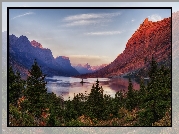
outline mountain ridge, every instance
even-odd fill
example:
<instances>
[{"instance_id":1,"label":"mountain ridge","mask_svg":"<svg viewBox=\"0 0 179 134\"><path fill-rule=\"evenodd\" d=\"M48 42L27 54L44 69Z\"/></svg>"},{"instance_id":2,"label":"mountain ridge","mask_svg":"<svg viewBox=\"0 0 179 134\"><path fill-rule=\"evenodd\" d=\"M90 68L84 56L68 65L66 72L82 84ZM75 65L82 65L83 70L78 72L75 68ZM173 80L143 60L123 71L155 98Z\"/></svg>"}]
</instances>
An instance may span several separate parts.
<instances>
[{"instance_id":1,"label":"mountain ridge","mask_svg":"<svg viewBox=\"0 0 179 134\"><path fill-rule=\"evenodd\" d=\"M119 54L117 58L112 62L108 65L102 69L94 73L83 75L78 76L80 77L109 77L120 76L132 71L134 71L141 68L145 66L145 62L151 60L153 55L157 61L157 62L161 62L165 61L167 65L171 65L171 17L155 22L149 21L146 18L143 22L128 41L126 44L126 47L123 53Z\"/></svg>"},{"instance_id":2,"label":"mountain ridge","mask_svg":"<svg viewBox=\"0 0 179 134\"><path fill-rule=\"evenodd\" d=\"M20 72L24 75L28 75L25 70L29 70L33 63L35 59L36 59L38 63L41 67L43 72L49 76L57 75L62 76L70 76L77 75L79 74L77 70L72 67L71 64L67 58L65 59L58 60L58 63L56 60L53 56L51 50L47 48L43 48L42 45L34 40L30 42L27 37L22 35L19 38L14 35L9 35L9 64L16 70ZM68 64L59 64L60 62L66 63Z\"/></svg>"},{"instance_id":3,"label":"mountain ridge","mask_svg":"<svg viewBox=\"0 0 179 134\"><path fill-rule=\"evenodd\" d=\"M145 62L151 60L152 54L156 58L157 62L161 62L169 64L171 63L171 17L164 19L160 21L155 22L149 21L147 17L134 33L131 38L127 41L126 46L123 52L117 56L115 60L110 63L110 64L99 70L91 73L90 74L80 75L75 67L69 67L73 70L74 69L76 70L73 75L77 75L80 77L107 77L120 76L125 74L136 70L141 68L145 66ZM34 40L32 41L28 41L27 42L28 38L24 36L20 36L19 38L14 35L9 35L11 36L9 42L11 57L10 56L11 61L19 63L20 59L13 59L14 57L18 57L16 52L18 47L21 46L21 50L20 53L20 57L24 57L31 59L29 64L32 64L32 59L29 55L33 55L33 51L30 51L35 48L36 53L34 57L42 57L40 65L49 64L42 70L46 70L46 73L54 75L54 74L59 75L63 75L67 76L72 72L65 73L63 72L67 71L63 65L71 65L69 58L64 56L60 56L54 59L50 49L43 48L43 46L39 43ZM58 59L58 58L62 60L66 60L66 64L61 64ZM29 44L29 43L30 42L31 46L28 50L24 44ZM20 62L21 65L27 68L27 65ZM22 43L14 43L18 40ZM54 66L48 66L52 64ZM39 51L43 49L43 51ZM42 56L47 55L49 56Z\"/></svg>"},{"instance_id":4,"label":"mountain ridge","mask_svg":"<svg viewBox=\"0 0 179 134\"><path fill-rule=\"evenodd\" d=\"M106 64L99 65L95 66L92 66L87 63L88 64L83 65L79 64L75 66L72 66L81 74L92 73L105 67L106 66L108 65Z\"/></svg>"}]
</instances>

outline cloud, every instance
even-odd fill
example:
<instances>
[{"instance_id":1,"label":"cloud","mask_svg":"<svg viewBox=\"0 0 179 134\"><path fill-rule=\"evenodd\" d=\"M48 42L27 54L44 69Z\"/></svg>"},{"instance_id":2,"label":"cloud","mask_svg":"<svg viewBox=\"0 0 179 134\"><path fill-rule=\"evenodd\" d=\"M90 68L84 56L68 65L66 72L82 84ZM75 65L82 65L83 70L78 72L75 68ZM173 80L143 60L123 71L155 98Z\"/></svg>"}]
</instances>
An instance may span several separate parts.
<instances>
[{"instance_id":1,"label":"cloud","mask_svg":"<svg viewBox=\"0 0 179 134\"><path fill-rule=\"evenodd\" d=\"M103 32L95 32L85 33L85 35L110 35L121 34L123 32L119 31L107 31Z\"/></svg>"},{"instance_id":2,"label":"cloud","mask_svg":"<svg viewBox=\"0 0 179 134\"><path fill-rule=\"evenodd\" d=\"M132 19L131 22L134 22L136 20Z\"/></svg>"},{"instance_id":3,"label":"cloud","mask_svg":"<svg viewBox=\"0 0 179 134\"><path fill-rule=\"evenodd\" d=\"M89 21L85 20L77 20L79 21L74 21L70 23L65 24L64 26L67 27L75 26L86 25L95 24L99 22L92 20L87 20Z\"/></svg>"},{"instance_id":4,"label":"cloud","mask_svg":"<svg viewBox=\"0 0 179 134\"><path fill-rule=\"evenodd\" d=\"M51 40L55 38L38 38L40 39L35 39L38 40Z\"/></svg>"},{"instance_id":5,"label":"cloud","mask_svg":"<svg viewBox=\"0 0 179 134\"><path fill-rule=\"evenodd\" d=\"M20 18L21 17L29 15L36 14L33 12L28 12L14 17L12 19Z\"/></svg>"},{"instance_id":6,"label":"cloud","mask_svg":"<svg viewBox=\"0 0 179 134\"><path fill-rule=\"evenodd\" d=\"M162 20L162 17L157 14L152 14L154 15L148 16L149 20L154 21L154 22Z\"/></svg>"},{"instance_id":7,"label":"cloud","mask_svg":"<svg viewBox=\"0 0 179 134\"><path fill-rule=\"evenodd\" d=\"M25 34L32 34L29 32L25 32Z\"/></svg>"},{"instance_id":8,"label":"cloud","mask_svg":"<svg viewBox=\"0 0 179 134\"><path fill-rule=\"evenodd\" d=\"M71 22L63 25L63 26L67 27L78 26L90 25L101 24L113 21L110 19L107 20L105 19L102 20L80 20Z\"/></svg>"},{"instance_id":9,"label":"cloud","mask_svg":"<svg viewBox=\"0 0 179 134\"><path fill-rule=\"evenodd\" d=\"M122 13L118 13L119 12L115 13L109 13L93 14L95 13L91 14L86 14L74 15L66 17L61 21L65 22L65 24L63 26L67 27L76 26L90 25L94 24L105 23L110 22L113 20L110 18L117 16L121 14Z\"/></svg>"},{"instance_id":10,"label":"cloud","mask_svg":"<svg viewBox=\"0 0 179 134\"><path fill-rule=\"evenodd\" d=\"M86 14L74 15L66 17L65 17L63 21L72 21L81 20L94 19L98 19L109 18L117 16L121 14L122 13L117 13L119 12L115 13L108 13L94 14L95 13L91 14Z\"/></svg>"}]
</instances>

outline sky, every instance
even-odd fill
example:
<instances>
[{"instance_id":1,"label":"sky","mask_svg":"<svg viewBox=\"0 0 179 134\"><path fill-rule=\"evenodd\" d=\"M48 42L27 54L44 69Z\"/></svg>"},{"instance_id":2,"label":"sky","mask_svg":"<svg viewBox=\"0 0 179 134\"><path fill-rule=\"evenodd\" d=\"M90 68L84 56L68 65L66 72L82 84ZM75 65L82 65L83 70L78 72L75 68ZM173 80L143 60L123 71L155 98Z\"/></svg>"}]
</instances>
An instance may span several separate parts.
<instances>
[{"instance_id":1,"label":"sky","mask_svg":"<svg viewBox=\"0 0 179 134\"><path fill-rule=\"evenodd\" d=\"M118 55L124 51L127 42L143 21L147 18L152 21L157 21L161 20L165 18L171 17L171 10L167 9L10 9L9 14L9 33L17 36L18 37L22 35L27 36L30 41L35 40L40 43L41 43L43 47L51 49L54 58L58 56L65 56L69 57L72 65L83 64L88 63L93 66L95 65L108 64L113 61ZM2 26L2 30L6 31L4 24L4 29ZM29 6L27 4L23 6ZM4 14L8 14L5 11ZM125 6L125 3L122 4Z\"/></svg>"}]
</instances>

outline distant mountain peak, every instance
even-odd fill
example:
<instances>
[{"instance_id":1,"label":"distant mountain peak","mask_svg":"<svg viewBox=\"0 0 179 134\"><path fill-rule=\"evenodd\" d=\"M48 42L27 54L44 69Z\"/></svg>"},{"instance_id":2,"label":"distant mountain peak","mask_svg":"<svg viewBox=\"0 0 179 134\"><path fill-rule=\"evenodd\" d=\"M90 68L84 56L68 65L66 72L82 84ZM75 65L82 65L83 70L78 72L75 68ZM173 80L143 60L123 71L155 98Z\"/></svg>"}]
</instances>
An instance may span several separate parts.
<instances>
[{"instance_id":1,"label":"distant mountain peak","mask_svg":"<svg viewBox=\"0 0 179 134\"><path fill-rule=\"evenodd\" d=\"M148 22L148 18L146 18L143 23L144 24L148 24L149 20Z\"/></svg>"},{"instance_id":2,"label":"distant mountain peak","mask_svg":"<svg viewBox=\"0 0 179 134\"><path fill-rule=\"evenodd\" d=\"M40 48L43 48L41 44L34 40L32 41L31 42L32 46Z\"/></svg>"},{"instance_id":3,"label":"distant mountain peak","mask_svg":"<svg viewBox=\"0 0 179 134\"><path fill-rule=\"evenodd\" d=\"M144 23L140 24L140 28L139 26L138 30L142 30L146 28L150 28L148 27L153 26L154 22L155 24L156 22L149 21L149 19L147 18L142 22Z\"/></svg>"},{"instance_id":4,"label":"distant mountain peak","mask_svg":"<svg viewBox=\"0 0 179 134\"><path fill-rule=\"evenodd\" d=\"M83 65L81 64L79 64L72 66L81 74L91 73L101 69L105 67L106 66L108 65L106 64L99 65L93 66L92 66L87 63Z\"/></svg>"},{"instance_id":5,"label":"distant mountain peak","mask_svg":"<svg viewBox=\"0 0 179 134\"><path fill-rule=\"evenodd\" d=\"M64 59L69 60L69 57L64 56L60 56Z\"/></svg>"},{"instance_id":6,"label":"distant mountain peak","mask_svg":"<svg viewBox=\"0 0 179 134\"><path fill-rule=\"evenodd\" d=\"M54 59L62 59L69 60L69 57L63 56L58 56Z\"/></svg>"},{"instance_id":7,"label":"distant mountain peak","mask_svg":"<svg viewBox=\"0 0 179 134\"><path fill-rule=\"evenodd\" d=\"M28 39L26 36L22 35L18 38L21 38ZM13 34L12 33L12 35L13 35Z\"/></svg>"}]
</instances>

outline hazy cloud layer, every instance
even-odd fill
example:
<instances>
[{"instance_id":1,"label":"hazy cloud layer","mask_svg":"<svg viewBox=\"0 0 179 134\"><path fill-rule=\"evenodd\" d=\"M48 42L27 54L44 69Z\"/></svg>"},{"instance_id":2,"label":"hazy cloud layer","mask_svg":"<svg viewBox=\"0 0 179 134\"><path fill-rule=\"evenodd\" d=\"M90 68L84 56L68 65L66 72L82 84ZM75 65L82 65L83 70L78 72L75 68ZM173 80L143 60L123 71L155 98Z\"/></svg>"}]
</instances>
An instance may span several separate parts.
<instances>
[{"instance_id":1,"label":"hazy cloud layer","mask_svg":"<svg viewBox=\"0 0 179 134\"><path fill-rule=\"evenodd\" d=\"M11 19L14 19L22 17L29 15L36 14L33 12L29 12L19 15L16 16Z\"/></svg>"},{"instance_id":2,"label":"hazy cloud layer","mask_svg":"<svg viewBox=\"0 0 179 134\"><path fill-rule=\"evenodd\" d=\"M102 13L98 14L100 13L96 14L98 13L94 14L94 13L74 15L66 17L63 19L63 23L64 22L67 24L62 25L67 27L76 26L89 25L93 24L102 23L110 22L112 21L111 18L114 17L121 15L122 14L118 12L116 13Z\"/></svg>"},{"instance_id":3,"label":"hazy cloud layer","mask_svg":"<svg viewBox=\"0 0 179 134\"><path fill-rule=\"evenodd\" d=\"M152 14L154 15L148 16L149 20L154 21L154 22L162 20L162 17L161 16L157 14Z\"/></svg>"},{"instance_id":4,"label":"hazy cloud layer","mask_svg":"<svg viewBox=\"0 0 179 134\"><path fill-rule=\"evenodd\" d=\"M123 32L119 31L105 31L101 32L95 32L85 33L85 35L110 35L121 34Z\"/></svg>"},{"instance_id":5,"label":"hazy cloud layer","mask_svg":"<svg viewBox=\"0 0 179 134\"><path fill-rule=\"evenodd\" d=\"M25 34L32 34L29 32L25 32Z\"/></svg>"},{"instance_id":6,"label":"hazy cloud layer","mask_svg":"<svg viewBox=\"0 0 179 134\"><path fill-rule=\"evenodd\" d=\"M95 13L91 14L84 14L69 16L64 18L64 21L74 21L79 20L94 19L105 18L109 18L117 16L121 14L122 13L117 13L119 12L115 13L108 13L94 14Z\"/></svg>"},{"instance_id":7,"label":"hazy cloud layer","mask_svg":"<svg viewBox=\"0 0 179 134\"><path fill-rule=\"evenodd\" d=\"M87 25L99 23L99 21L91 20L77 20L79 21L74 21L70 23L68 23L64 25L62 25L66 27L77 26Z\"/></svg>"}]
</instances>

